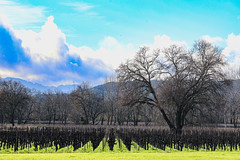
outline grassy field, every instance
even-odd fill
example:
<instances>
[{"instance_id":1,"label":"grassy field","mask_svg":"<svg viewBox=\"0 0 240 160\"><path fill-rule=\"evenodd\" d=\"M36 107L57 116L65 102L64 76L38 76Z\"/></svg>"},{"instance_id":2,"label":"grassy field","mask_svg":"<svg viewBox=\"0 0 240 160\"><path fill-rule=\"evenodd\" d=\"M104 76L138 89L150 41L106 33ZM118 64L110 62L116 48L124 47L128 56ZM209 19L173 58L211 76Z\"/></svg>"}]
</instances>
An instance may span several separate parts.
<instances>
[{"instance_id":1,"label":"grassy field","mask_svg":"<svg viewBox=\"0 0 240 160\"><path fill-rule=\"evenodd\" d=\"M184 152L162 153L111 153L107 152L109 153L54 153L26 154L0 154L0 160L114 160L167 160L205 160L209 159L218 160L240 160L240 152Z\"/></svg>"}]
</instances>

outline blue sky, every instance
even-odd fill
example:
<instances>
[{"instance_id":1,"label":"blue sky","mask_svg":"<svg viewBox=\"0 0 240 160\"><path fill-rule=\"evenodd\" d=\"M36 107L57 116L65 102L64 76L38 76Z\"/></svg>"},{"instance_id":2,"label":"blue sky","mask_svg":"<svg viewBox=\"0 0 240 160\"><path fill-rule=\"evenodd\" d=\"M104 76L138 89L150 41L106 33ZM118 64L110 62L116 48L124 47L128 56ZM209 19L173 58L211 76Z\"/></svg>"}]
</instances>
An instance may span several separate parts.
<instances>
[{"instance_id":1,"label":"blue sky","mask_svg":"<svg viewBox=\"0 0 240 160\"><path fill-rule=\"evenodd\" d=\"M139 46L146 45L153 48L162 48L167 47L172 44L179 44L191 47L194 42L202 38L218 45L223 49L223 53L228 61L231 68L236 68L240 61L240 2L232 0L194 0L190 1L184 0L95 0L88 1L70 0L43 0L39 1L35 0L0 0L0 76L5 77L9 76L21 78L46 85L56 85L63 84L80 83L83 81L88 81L94 85L103 83L106 76L110 76L114 74L114 70L120 63L129 58L132 58Z\"/></svg>"}]
</instances>

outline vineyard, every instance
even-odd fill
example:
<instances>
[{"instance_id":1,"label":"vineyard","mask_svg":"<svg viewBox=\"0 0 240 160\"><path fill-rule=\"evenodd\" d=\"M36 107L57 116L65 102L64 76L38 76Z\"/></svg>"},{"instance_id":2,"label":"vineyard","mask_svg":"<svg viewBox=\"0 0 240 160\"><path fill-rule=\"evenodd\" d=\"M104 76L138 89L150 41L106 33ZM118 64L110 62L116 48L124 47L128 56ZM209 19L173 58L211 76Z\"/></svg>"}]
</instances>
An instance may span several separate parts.
<instances>
[{"instance_id":1,"label":"vineyard","mask_svg":"<svg viewBox=\"0 0 240 160\"><path fill-rule=\"evenodd\" d=\"M92 126L80 126L76 127L21 127L16 128L6 127L1 129L0 134L0 147L1 151L11 149L15 152L26 149L34 148L35 151L42 150L48 148L54 148L55 151L68 147L72 148L73 152L83 148L92 150L93 151L98 148L102 151L107 148L112 152L116 147L123 152L124 148L130 151L134 148L138 150L161 150L172 149L181 151L184 150L199 150L214 151L218 150L231 151L238 151L240 147L240 131L234 129L200 128L188 128L184 129L181 137L177 137L164 127L114 127Z\"/></svg>"}]
</instances>

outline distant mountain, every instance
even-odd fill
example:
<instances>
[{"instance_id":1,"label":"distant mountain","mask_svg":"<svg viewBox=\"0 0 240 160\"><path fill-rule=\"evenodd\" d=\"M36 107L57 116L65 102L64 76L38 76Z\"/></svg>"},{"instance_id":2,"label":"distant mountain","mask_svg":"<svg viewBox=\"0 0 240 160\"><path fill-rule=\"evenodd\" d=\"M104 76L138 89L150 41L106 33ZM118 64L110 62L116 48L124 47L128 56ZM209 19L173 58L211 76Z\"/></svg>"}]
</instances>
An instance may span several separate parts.
<instances>
[{"instance_id":1,"label":"distant mountain","mask_svg":"<svg viewBox=\"0 0 240 160\"><path fill-rule=\"evenodd\" d=\"M107 83L93 87L93 90L97 92L106 92L108 87L111 87L113 89L117 87L117 82L109 82Z\"/></svg>"},{"instance_id":2,"label":"distant mountain","mask_svg":"<svg viewBox=\"0 0 240 160\"><path fill-rule=\"evenodd\" d=\"M2 78L2 80L10 80L19 82L25 86L26 87L32 90L34 90L42 92L47 92L49 90L54 91L59 89L60 90L65 93L69 93L76 89L77 87L77 85L61 85L56 87L54 86L47 86L37 83L35 83L18 78L6 77L8 78ZM105 92L107 89L107 85L111 85L110 84L116 87L116 83L115 82L111 82L109 83L108 83L96 86L92 88L93 90L98 92L103 91Z\"/></svg>"},{"instance_id":3,"label":"distant mountain","mask_svg":"<svg viewBox=\"0 0 240 160\"><path fill-rule=\"evenodd\" d=\"M77 87L74 85L61 85L57 87L51 86L45 86L41 84L37 83L35 83L28 81L18 78L14 78L9 77L5 78L2 78L2 80L10 80L20 82L22 84L26 87L30 89L31 89L42 92L48 92L46 91L51 90L53 91L58 89L65 93L69 93L75 89Z\"/></svg>"},{"instance_id":4,"label":"distant mountain","mask_svg":"<svg viewBox=\"0 0 240 160\"><path fill-rule=\"evenodd\" d=\"M69 93L76 89L77 87L77 85L61 85L57 87L54 87L58 89L59 89L65 93Z\"/></svg>"},{"instance_id":5,"label":"distant mountain","mask_svg":"<svg viewBox=\"0 0 240 160\"><path fill-rule=\"evenodd\" d=\"M37 83L35 83L18 78L14 78L8 77L6 78L2 78L2 80L11 80L19 82L29 89L38 91L43 92L47 92L49 90L54 91L59 89L60 90L65 93L69 93L76 89L77 87L77 85L61 85L56 87L52 86L45 86L41 84ZM108 86L112 88L118 87L117 86L117 82L110 82L105 84L94 86L92 89L97 92L106 92L108 87ZM231 84L232 82L232 87L236 89L237 91L240 87L240 80L230 80ZM152 81L153 85L155 86L157 85L157 81Z\"/></svg>"}]
</instances>

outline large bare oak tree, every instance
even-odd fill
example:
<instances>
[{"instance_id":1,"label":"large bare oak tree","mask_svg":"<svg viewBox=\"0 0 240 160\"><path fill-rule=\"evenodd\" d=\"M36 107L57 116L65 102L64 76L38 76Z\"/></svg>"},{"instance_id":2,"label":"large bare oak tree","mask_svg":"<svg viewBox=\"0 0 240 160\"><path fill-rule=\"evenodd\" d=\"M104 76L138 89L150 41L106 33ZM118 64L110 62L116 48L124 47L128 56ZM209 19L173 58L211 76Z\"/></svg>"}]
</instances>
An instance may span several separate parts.
<instances>
[{"instance_id":1,"label":"large bare oak tree","mask_svg":"<svg viewBox=\"0 0 240 160\"><path fill-rule=\"evenodd\" d=\"M186 115L194 108L203 105L211 105L211 96L218 94L221 87L221 83L224 79L221 68L225 64L221 55L221 50L206 41L201 40L196 42L191 50L190 50L174 45L162 51L156 50L151 54L149 54L149 49L145 47L141 48L137 53L134 59L128 61L120 65L117 70L118 78L125 93L125 104L128 105L133 106L137 104L148 104L159 109L164 119L172 131L178 135L181 135Z\"/></svg>"}]
</instances>

